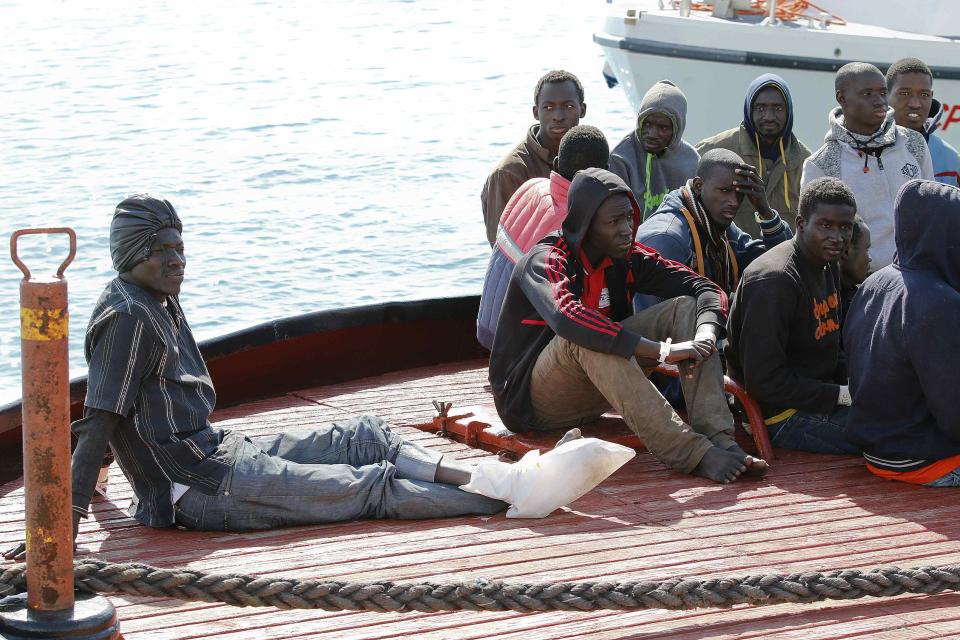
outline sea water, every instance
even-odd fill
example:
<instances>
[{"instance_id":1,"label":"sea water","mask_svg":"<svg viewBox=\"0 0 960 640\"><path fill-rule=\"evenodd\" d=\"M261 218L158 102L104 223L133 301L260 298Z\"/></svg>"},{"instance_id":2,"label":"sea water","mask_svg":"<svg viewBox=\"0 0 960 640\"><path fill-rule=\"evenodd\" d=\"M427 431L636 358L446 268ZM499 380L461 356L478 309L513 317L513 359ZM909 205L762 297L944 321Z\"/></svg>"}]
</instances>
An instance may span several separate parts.
<instances>
[{"instance_id":1,"label":"sea water","mask_svg":"<svg viewBox=\"0 0 960 640\"><path fill-rule=\"evenodd\" d=\"M256 2L247 0L75 2L0 1L0 239L23 227L70 226L78 233L78 256L69 268L71 376L84 375L83 336L91 310L104 285L114 276L107 243L113 207L128 194L147 191L166 195L182 215L188 265L180 301L199 340L276 318L325 309L392 301L479 293L489 253L478 196L487 173L533 124L531 110L535 81L550 68L565 68L579 76L586 88L587 123L604 129L612 146L633 127L634 116L621 89L607 89L601 74L603 56L591 39L605 6L600 0L572 2ZM0 259L0 404L20 396L18 286L20 274L4 251ZM37 274L51 273L67 251L63 237L22 239L20 254Z\"/></svg>"}]
</instances>

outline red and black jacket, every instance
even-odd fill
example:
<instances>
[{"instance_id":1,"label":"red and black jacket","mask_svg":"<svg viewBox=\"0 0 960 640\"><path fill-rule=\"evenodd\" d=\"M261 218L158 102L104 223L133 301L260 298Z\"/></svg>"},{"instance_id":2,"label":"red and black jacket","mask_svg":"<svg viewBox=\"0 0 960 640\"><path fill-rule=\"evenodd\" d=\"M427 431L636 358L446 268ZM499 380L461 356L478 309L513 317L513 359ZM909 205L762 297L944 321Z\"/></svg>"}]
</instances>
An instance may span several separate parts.
<instances>
[{"instance_id":1,"label":"red and black jacket","mask_svg":"<svg viewBox=\"0 0 960 640\"><path fill-rule=\"evenodd\" d=\"M539 355L556 334L590 350L631 358L642 336L623 328L620 322L632 314L632 299L635 294L649 294L665 299L690 295L697 300L697 325L712 323L723 329L726 323L727 298L717 285L682 265L664 258L650 248L635 242L628 258L614 261L604 271L611 307L609 317L582 304L584 269L578 257L581 243L600 204L614 193L628 194L634 208L635 232L640 219L640 209L626 184L616 175L600 168L577 172L568 192L568 213L561 232L546 236L524 256L513 271L504 301L490 358L489 376L498 412L507 427L518 432L528 429L534 418L529 392L530 377Z\"/></svg>"}]
</instances>

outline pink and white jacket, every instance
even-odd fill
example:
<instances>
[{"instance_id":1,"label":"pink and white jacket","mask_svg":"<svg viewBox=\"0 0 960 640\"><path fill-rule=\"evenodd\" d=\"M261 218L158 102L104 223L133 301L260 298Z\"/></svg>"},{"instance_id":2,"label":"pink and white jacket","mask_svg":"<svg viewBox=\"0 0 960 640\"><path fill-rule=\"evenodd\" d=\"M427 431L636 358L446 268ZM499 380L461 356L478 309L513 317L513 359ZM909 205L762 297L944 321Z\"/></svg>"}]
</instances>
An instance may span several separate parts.
<instances>
[{"instance_id":1,"label":"pink and white jacket","mask_svg":"<svg viewBox=\"0 0 960 640\"><path fill-rule=\"evenodd\" d=\"M489 262L481 298L477 324L477 340L489 350L492 346L503 300L514 265L543 237L560 229L567 213L567 197L570 181L553 170L548 178L534 178L527 181L515 192L505 207L499 223L496 239Z\"/></svg>"}]
</instances>

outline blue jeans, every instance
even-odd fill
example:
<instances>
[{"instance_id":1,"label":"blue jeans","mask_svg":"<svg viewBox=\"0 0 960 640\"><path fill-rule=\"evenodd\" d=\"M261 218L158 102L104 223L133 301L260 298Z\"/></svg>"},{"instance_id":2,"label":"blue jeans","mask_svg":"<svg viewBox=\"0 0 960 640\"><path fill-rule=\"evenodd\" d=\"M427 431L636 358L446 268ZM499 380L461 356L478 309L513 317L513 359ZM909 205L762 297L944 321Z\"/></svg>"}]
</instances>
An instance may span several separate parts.
<instances>
[{"instance_id":1,"label":"blue jeans","mask_svg":"<svg viewBox=\"0 0 960 640\"><path fill-rule=\"evenodd\" d=\"M856 455L861 453L860 448L850 443L846 438L845 431L849 410L847 406L837 406L831 414L817 414L799 411L789 418L767 427L771 442L776 447L819 453Z\"/></svg>"},{"instance_id":2,"label":"blue jeans","mask_svg":"<svg viewBox=\"0 0 960 640\"><path fill-rule=\"evenodd\" d=\"M925 484L924 486L941 488L944 487L960 487L960 469L954 469L938 479L934 481Z\"/></svg>"},{"instance_id":3,"label":"blue jeans","mask_svg":"<svg viewBox=\"0 0 960 640\"><path fill-rule=\"evenodd\" d=\"M474 514L492 514L506 509L505 503L461 490L455 486L432 482L442 455L395 436L380 418L366 416L312 430L249 439L235 433L226 436L243 439L233 466L219 488L218 495L209 496L190 488L175 505L176 523L197 530L240 531L371 518L416 519Z\"/></svg>"}]
</instances>

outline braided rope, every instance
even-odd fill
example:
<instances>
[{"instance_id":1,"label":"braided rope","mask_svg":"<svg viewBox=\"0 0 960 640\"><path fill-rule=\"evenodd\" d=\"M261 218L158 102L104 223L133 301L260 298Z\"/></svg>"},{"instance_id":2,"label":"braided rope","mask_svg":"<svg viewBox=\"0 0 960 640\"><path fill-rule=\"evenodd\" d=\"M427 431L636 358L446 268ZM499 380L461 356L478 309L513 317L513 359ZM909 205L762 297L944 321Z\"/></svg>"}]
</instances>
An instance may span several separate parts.
<instances>
[{"instance_id":1,"label":"braided rope","mask_svg":"<svg viewBox=\"0 0 960 640\"><path fill-rule=\"evenodd\" d=\"M723 608L742 604L763 605L892 596L907 593L934 593L946 590L960 590L960 565L903 569L890 567L867 570L842 570L827 574L808 572L785 575L770 574L733 578L701 579L675 578L662 581L510 583L482 579L445 583L397 583L390 581L363 583L234 574L215 575L185 568L163 569L139 563L112 563L88 559L75 561L76 588L82 591L224 603L236 606L270 606L282 609L362 610L383 612L472 610L476 611L617 610ZM0 598L25 591L25 565L17 564L0 573Z\"/></svg>"}]
</instances>

